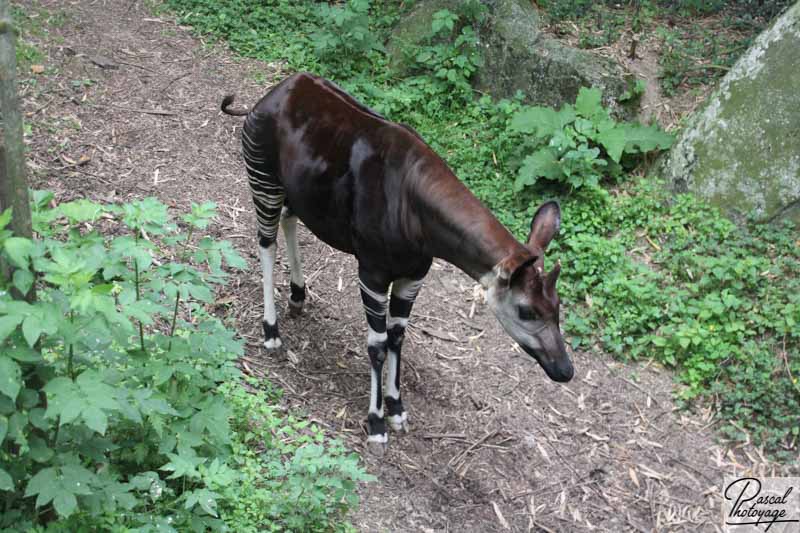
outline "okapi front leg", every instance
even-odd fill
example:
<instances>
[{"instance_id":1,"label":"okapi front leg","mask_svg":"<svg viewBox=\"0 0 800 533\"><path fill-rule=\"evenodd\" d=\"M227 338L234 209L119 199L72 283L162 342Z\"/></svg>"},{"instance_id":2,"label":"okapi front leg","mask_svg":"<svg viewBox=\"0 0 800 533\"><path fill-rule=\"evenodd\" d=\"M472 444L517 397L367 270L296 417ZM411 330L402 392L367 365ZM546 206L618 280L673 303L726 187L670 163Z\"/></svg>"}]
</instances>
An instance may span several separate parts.
<instances>
[{"instance_id":1,"label":"okapi front leg","mask_svg":"<svg viewBox=\"0 0 800 533\"><path fill-rule=\"evenodd\" d=\"M408 416L402 402L400 390L400 377L401 349L411 310L417 295L422 285L422 280L401 279L393 282L387 325L388 374L387 378L386 405L389 424L394 431L408 431Z\"/></svg>"},{"instance_id":2,"label":"okapi front leg","mask_svg":"<svg viewBox=\"0 0 800 533\"><path fill-rule=\"evenodd\" d=\"M374 282L370 285L364 280L365 276L360 271L360 278L359 282L361 295L366 314L369 329L367 343L371 369L370 403L367 420L368 426L368 444L374 452L382 453L388 442L382 399L382 371L387 351L386 315L388 284L384 285Z\"/></svg>"}]
</instances>

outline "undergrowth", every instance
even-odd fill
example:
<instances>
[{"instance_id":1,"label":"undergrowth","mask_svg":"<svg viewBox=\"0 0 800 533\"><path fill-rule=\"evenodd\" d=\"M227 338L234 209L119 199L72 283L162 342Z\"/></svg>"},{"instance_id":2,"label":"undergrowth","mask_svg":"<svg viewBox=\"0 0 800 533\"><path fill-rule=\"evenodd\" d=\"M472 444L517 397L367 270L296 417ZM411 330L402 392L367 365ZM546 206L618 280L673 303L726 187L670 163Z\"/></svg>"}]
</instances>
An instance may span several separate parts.
<instances>
[{"instance_id":1,"label":"undergrowth","mask_svg":"<svg viewBox=\"0 0 800 533\"><path fill-rule=\"evenodd\" d=\"M673 95L689 88L708 84L723 76L763 29L792 2L788 0L769 0L756 2L752 0L630 0L623 2L606 0L601 2L585 0L544 0L539 3L556 34L576 33L579 46L590 49L612 45L621 41L629 52L632 35L638 41L653 40L659 45L660 82L665 95Z\"/></svg>"},{"instance_id":2,"label":"undergrowth","mask_svg":"<svg viewBox=\"0 0 800 533\"><path fill-rule=\"evenodd\" d=\"M166 0L166 5L179 12L181 22L226 41L235 52L258 59L285 62L292 70L309 70L332 78L355 96L395 120L413 125L479 198L520 238L526 235L535 207L546 197L559 197L563 212L561 234L549 256L563 262L561 291L566 317L565 327L575 348L604 350L624 359L651 358L676 369L681 400L713 402L724 422L723 430L730 439L760 443L780 459L797 455L800 403L800 244L789 228L754 225L739 229L702 201L687 195L675 196L628 166L612 176L602 173L589 181L581 168L578 182L562 179L537 181L524 177L515 191L513 181L533 148L519 142L525 110L518 99L495 102L463 90L472 70L458 70L455 77L417 70L400 77L392 75L380 46L342 48L336 41L321 43L313 37L332 23L320 17L329 9L350 10L363 16L348 19L373 40L385 35L408 4L394 1L371 5L366 18L360 11L367 2L353 0L334 8L319 7L315 2L291 2L284 0ZM474 23L478 15L448 13L438 15L431 33L452 27L451 39L464 34L455 30ZM588 151L592 134L613 163L620 144L596 139L596 129L583 132ZM435 55L440 41L431 40L414 52L423 64ZM572 135L585 125L567 121L548 133L554 135ZM326 59L325 48L330 45L341 51ZM592 152L591 165L601 154ZM472 51L466 47L463 62Z\"/></svg>"},{"instance_id":3,"label":"undergrowth","mask_svg":"<svg viewBox=\"0 0 800 533\"><path fill-rule=\"evenodd\" d=\"M11 279L0 277L0 377L0 531L327 531L347 528L343 516L356 502L355 483L367 479L355 456L346 454L342 446L325 438L319 429L278 410L276 391L246 391L234 361L243 354L242 343L214 312L214 288L227 278L227 270L247 266L228 243L203 235L215 214L214 204L194 205L178 225L172 221L165 205L152 198L121 205L102 205L83 200L48 207L54 199L51 193L33 192L34 240L15 236L7 229L12 210L0 214L0 262L14 267ZM34 301L11 298L15 291L24 295L35 285Z\"/></svg>"}]
</instances>

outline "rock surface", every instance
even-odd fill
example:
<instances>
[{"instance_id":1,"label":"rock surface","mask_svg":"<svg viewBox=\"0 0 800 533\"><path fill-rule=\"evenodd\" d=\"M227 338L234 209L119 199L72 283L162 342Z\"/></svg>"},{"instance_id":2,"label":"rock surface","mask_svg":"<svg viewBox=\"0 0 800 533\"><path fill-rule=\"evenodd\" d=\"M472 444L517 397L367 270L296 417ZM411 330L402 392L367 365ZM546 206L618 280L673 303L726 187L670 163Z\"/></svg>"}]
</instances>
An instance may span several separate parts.
<instances>
[{"instance_id":1,"label":"rock surface","mask_svg":"<svg viewBox=\"0 0 800 533\"><path fill-rule=\"evenodd\" d=\"M762 221L789 219L800 225L800 2L798 2L761 34L720 83L719 87L702 109L694 115L669 153L655 169L679 192L690 191L707 199L722 208L736 220L752 214Z\"/></svg>"},{"instance_id":2,"label":"rock surface","mask_svg":"<svg viewBox=\"0 0 800 533\"><path fill-rule=\"evenodd\" d=\"M485 59L485 66L477 72L475 87L497 98L512 98L517 91L523 91L528 103L557 107L565 103L573 103L581 86L597 87L603 90L605 104L618 114L629 113L615 101L627 88L627 76L622 67L613 61L589 52L568 47L544 35L540 30L541 22L537 11L528 0L481 0L488 10L487 17L477 30ZM443 8L456 12L459 2L455 0L423 0L411 14L401 21L390 38L387 48L397 69L404 69L402 49L404 45L414 45L424 40L429 31L433 14Z\"/></svg>"}]
</instances>

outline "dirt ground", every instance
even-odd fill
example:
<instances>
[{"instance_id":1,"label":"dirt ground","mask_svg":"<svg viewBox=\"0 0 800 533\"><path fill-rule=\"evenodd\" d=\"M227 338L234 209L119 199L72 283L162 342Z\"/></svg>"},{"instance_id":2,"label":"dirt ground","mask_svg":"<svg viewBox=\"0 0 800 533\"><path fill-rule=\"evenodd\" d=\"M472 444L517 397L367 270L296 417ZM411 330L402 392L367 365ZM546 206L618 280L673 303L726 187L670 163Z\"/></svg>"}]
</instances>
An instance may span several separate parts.
<instances>
[{"instance_id":1,"label":"dirt ground","mask_svg":"<svg viewBox=\"0 0 800 533\"><path fill-rule=\"evenodd\" d=\"M411 419L411 433L390 435L389 451L381 459L364 452L369 383L366 331L353 258L328 248L302 228L299 236L310 295L304 317L280 323L286 349L268 354L261 346L261 293L253 214L239 148L240 120L220 114L219 105L224 94L236 91L239 103L253 104L273 82L288 74L281 65L239 59L220 45L208 44L177 25L171 15L155 15L140 2L116 0L24 1L22 7L63 11L66 23L36 40L46 57L44 73L23 75L22 105L31 133L28 137L32 186L56 191L59 202L84 197L108 203L153 195L181 210L193 202L216 201L221 209L214 231L233 242L253 266L250 271L233 278L218 296L230 305L239 333L248 342L242 370L256 376L265 376L284 389L286 406L305 414L362 455L367 468L379 481L361 487L362 505L350 518L361 531L719 531L722 476L779 472L753 447L728 448L718 442L712 413L678 411L672 402L673 375L656 365L620 363L603 354L578 352L573 355L577 376L569 385L554 384L504 333L474 291L475 282L446 263L436 261L417 302L404 349L403 394ZM281 319L287 315L288 263L279 251L277 274Z\"/></svg>"}]
</instances>

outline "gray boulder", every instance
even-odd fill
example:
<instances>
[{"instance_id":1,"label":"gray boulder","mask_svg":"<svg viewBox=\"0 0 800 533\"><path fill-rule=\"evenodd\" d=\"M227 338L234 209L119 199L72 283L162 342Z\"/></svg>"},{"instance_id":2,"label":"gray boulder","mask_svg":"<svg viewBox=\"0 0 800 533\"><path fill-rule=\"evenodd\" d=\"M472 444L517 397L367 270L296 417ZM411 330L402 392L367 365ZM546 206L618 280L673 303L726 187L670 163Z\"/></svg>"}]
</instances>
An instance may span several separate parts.
<instances>
[{"instance_id":1,"label":"gray boulder","mask_svg":"<svg viewBox=\"0 0 800 533\"><path fill-rule=\"evenodd\" d=\"M702 110L694 114L669 153L656 168L656 173L665 178L678 192L690 191L709 200L722 208L736 220L753 213L763 221L789 219L800 225L800 1L761 34L723 79Z\"/></svg>"},{"instance_id":2,"label":"gray boulder","mask_svg":"<svg viewBox=\"0 0 800 533\"><path fill-rule=\"evenodd\" d=\"M484 49L485 65L478 71L475 81L476 88L497 98L509 98L522 90L528 103L555 107L574 102L580 87L597 87L603 91L604 103L619 115L629 115L630 111L620 106L616 99L628 88L628 75L618 63L589 52L568 47L542 34L539 14L529 0L481 0L488 9L488 16L478 29L478 36ZM455 0L422 0L416 9L399 23L390 37L387 47L395 69L401 71L405 68L402 55L403 46L420 44L429 32L433 14L442 9L448 9L455 12L459 2Z\"/></svg>"}]
</instances>

